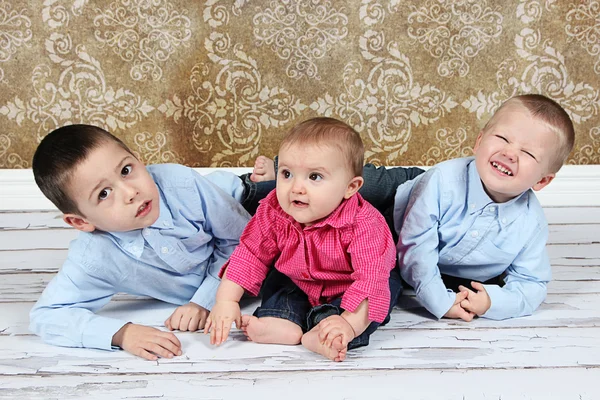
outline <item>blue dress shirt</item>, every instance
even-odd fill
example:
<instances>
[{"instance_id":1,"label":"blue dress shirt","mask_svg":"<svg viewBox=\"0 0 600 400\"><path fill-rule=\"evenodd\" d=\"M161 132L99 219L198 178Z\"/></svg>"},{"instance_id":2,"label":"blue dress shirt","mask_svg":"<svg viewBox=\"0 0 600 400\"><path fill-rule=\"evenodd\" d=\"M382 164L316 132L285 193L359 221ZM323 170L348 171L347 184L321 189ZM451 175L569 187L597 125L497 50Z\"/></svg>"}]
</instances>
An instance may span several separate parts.
<instances>
[{"instance_id":1,"label":"blue dress shirt","mask_svg":"<svg viewBox=\"0 0 600 400\"><path fill-rule=\"evenodd\" d=\"M482 316L497 320L531 314L546 297L546 284L551 280L550 262L545 248L548 236L548 227L541 205L531 189L506 203L494 203L485 192L472 157L452 160L440 163L415 179L399 186L396 193L394 212L394 224L399 237L397 248L401 274L404 280L414 288L419 302L437 318L441 318L453 305L456 295L444 285L440 273L482 282L506 273L505 284L502 288L497 285L484 285L491 299L491 308Z\"/></svg>"},{"instance_id":2,"label":"blue dress shirt","mask_svg":"<svg viewBox=\"0 0 600 400\"><path fill-rule=\"evenodd\" d=\"M236 175L220 171L204 176L182 165L163 164L146 167L158 186L160 214L156 222L147 228L117 233L98 231L88 233L82 232L70 245L67 258L62 268L48 285L30 313L30 329L52 345L111 349L112 337L127 321L95 315L118 292L147 296L178 305L193 302L209 310L212 308L219 283L218 273L237 245L250 216L239 203L243 191L242 182Z\"/></svg>"}]
</instances>

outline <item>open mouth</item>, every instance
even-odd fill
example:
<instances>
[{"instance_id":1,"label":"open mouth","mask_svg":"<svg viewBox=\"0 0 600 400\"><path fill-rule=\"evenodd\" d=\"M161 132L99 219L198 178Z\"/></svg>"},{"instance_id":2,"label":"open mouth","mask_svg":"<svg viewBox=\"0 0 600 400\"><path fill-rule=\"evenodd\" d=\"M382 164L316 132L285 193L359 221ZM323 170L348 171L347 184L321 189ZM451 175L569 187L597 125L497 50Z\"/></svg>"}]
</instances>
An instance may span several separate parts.
<instances>
[{"instance_id":1,"label":"open mouth","mask_svg":"<svg viewBox=\"0 0 600 400\"><path fill-rule=\"evenodd\" d=\"M494 168L501 173L507 176L513 176L513 172L509 169L498 163L494 161L492 162L491 163L492 167Z\"/></svg>"},{"instance_id":2,"label":"open mouth","mask_svg":"<svg viewBox=\"0 0 600 400\"><path fill-rule=\"evenodd\" d=\"M152 208L151 201L146 201L148 202L144 202L138 209L137 214L136 212L136 217L144 216L148 214L151 210Z\"/></svg>"},{"instance_id":3,"label":"open mouth","mask_svg":"<svg viewBox=\"0 0 600 400\"><path fill-rule=\"evenodd\" d=\"M292 201L292 203L294 206L300 207L304 207L308 206L308 203L303 202L296 200Z\"/></svg>"}]
</instances>

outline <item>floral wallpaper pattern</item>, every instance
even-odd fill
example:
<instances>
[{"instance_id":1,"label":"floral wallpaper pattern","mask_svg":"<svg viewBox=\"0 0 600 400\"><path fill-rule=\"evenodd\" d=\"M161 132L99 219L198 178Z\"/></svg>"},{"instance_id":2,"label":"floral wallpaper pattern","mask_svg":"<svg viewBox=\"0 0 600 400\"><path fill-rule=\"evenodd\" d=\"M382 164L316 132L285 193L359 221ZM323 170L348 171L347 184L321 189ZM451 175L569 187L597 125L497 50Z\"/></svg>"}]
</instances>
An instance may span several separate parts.
<instances>
[{"instance_id":1,"label":"floral wallpaper pattern","mask_svg":"<svg viewBox=\"0 0 600 400\"><path fill-rule=\"evenodd\" d=\"M0 168L29 168L36 145L50 130L72 123L98 124L123 139L145 163L175 162L200 167L250 166L259 154L275 156L281 136L296 123L315 116L329 116L346 121L361 133L366 149L366 160L381 165L430 165L451 158L469 155L479 130L503 101L519 93L544 93L563 105L574 121L578 138L569 164L600 164L600 1L582 0L322 0L216 0L196 1L170 0L0 0Z\"/></svg>"}]
</instances>

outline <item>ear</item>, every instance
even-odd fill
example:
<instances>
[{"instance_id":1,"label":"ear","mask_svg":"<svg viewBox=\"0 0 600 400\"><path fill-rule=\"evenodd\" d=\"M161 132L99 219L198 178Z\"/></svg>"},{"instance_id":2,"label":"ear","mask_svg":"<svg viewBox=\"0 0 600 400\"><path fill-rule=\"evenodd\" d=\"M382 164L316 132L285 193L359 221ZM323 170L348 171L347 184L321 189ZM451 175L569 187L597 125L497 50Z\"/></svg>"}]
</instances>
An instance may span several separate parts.
<instances>
[{"instance_id":1,"label":"ear","mask_svg":"<svg viewBox=\"0 0 600 400\"><path fill-rule=\"evenodd\" d=\"M553 173L545 176L541 178L541 180L536 183L532 188L533 190L538 191L542 189L546 186L555 178L555 174Z\"/></svg>"},{"instance_id":2,"label":"ear","mask_svg":"<svg viewBox=\"0 0 600 400\"><path fill-rule=\"evenodd\" d=\"M78 230L85 232L91 232L96 229L94 225L90 223L85 219L81 216L74 214L63 214L63 220L64 222Z\"/></svg>"},{"instance_id":3,"label":"ear","mask_svg":"<svg viewBox=\"0 0 600 400\"><path fill-rule=\"evenodd\" d=\"M474 146L473 148L473 152L475 155L479 147L481 141L484 134L484 132L482 129L479 133Z\"/></svg>"},{"instance_id":4,"label":"ear","mask_svg":"<svg viewBox=\"0 0 600 400\"><path fill-rule=\"evenodd\" d=\"M352 178L347 187L346 192L344 198L347 199L354 195L359 189L363 186L364 180L362 177L356 176L356 177Z\"/></svg>"}]
</instances>

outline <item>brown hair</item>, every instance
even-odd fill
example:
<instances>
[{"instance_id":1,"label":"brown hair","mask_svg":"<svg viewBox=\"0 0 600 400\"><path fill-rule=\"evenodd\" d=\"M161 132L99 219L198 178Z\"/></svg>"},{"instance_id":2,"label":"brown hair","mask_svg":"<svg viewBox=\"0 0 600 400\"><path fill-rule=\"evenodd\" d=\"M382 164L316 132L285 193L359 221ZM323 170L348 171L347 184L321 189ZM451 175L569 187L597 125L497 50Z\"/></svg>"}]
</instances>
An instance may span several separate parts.
<instances>
[{"instance_id":1,"label":"brown hair","mask_svg":"<svg viewBox=\"0 0 600 400\"><path fill-rule=\"evenodd\" d=\"M116 143L128 152L132 154L128 147L119 139L103 129L95 126L80 124L61 127L50 132L39 144L33 157L32 167L36 183L44 195L63 213L70 213L81 214L75 203L66 192L74 170L87 158L91 151L99 147L103 144L111 141Z\"/></svg>"},{"instance_id":2,"label":"brown hair","mask_svg":"<svg viewBox=\"0 0 600 400\"><path fill-rule=\"evenodd\" d=\"M355 176L362 176L364 160L364 146L360 136L352 127L345 123L336 119L323 117L318 117L307 120L293 127L284 138L280 144L280 148L288 147L294 145L327 145L335 147L339 149L345 157L350 168Z\"/></svg>"},{"instance_id":3,"label":"brown hair","mask_svg":"<svg viewBox=\"0 0 600 400\"><path fill-rule=\"evenodd\" d=\"M547 124L551 131L555 133L558 143L556 147L554 160L550 164L551 172L555 173L560 169L568 157L574 145L575 133L573 124L567 112L555 101L543 95L537 94L526 94L513 97L503 103L484 127L485 132L495 123L495 118L502 109L509 104L517 102L525 107L535 119L537 118Z\"/></svg>"}]
</instances>

